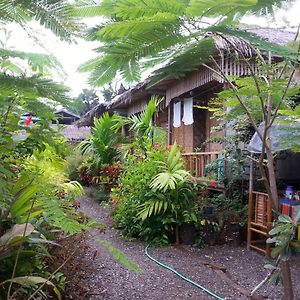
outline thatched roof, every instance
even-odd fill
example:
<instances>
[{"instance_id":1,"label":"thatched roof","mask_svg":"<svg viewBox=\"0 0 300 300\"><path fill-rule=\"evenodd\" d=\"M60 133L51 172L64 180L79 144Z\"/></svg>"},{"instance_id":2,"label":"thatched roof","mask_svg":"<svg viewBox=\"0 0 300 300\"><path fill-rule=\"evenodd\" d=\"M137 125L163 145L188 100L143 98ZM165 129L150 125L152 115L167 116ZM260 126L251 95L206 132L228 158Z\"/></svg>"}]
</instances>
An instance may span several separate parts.
<instances>
[{"instance_id":1,"label":"thatched roof","mask_svg":"<svg viewBox=\"0 0 300 300\"><path fill-rule=\"evenodd\" d=\"M146 80L137 84L128 90L121 94L113 98L112 101L108 102L107 103L106 107L109 109L112 109L117 108L121 106L127 105L135 101L137 97L136 98L137 94L139 97L141 93L145 92L145 89L149 81L150 80Z\"/></svg>"},{"instance_id":2,"label":"thatched roof","mask_svg":"<svg viewBox=\"0 0 300 300\"><path fill-rule=\"evenodd\" d=\"M233 48L237 50L245 56L248 57L255 56L254 46L247 40L241 37L231 36L217 33L213 33L213 37L216 44L216 48L220 51L225 51L232 52ZM268 28L255 28L251 29L247 29L246 32L258 37L266 41L276 44L281 45L285 45L294 40L295 36L295 32L287 31L282 29Z\"/></svg>"},{"instance_id":3,"label":"thatched roof","mask_svg":"<svg viewBox=\"0 0 300 300\"><path fill-rule=\"evenodd\" d=\"M166 89L167 86L173 83L176 79L169 75L152 85L149 80L147 80L139 83L123 93L115 97L112 101L99 104L91 110L77 123L81 126L91 126L93 123L93 118L102 115L104 111L112 111L117 108L126 108L134 102L139 100L148 95L155 89L162 91ZM212 33L207 36L212 35L215 41L217 52L222 55L226 52L236 51L232 48L242 52L244 56L249 57L255 56L255 52L254 48L248 40L238 37L216 33ZM285 45L294 40L295 36L294 32L279 29L269 28L253 28L246 31L253 34L270 42L281 45Z\"/></svg>"},{"instance_id":4,"label":"thatched roof","mask_svg":"<svg viewBox=\"0 0 300 300\"><path fill-rule=\"evenodd\" d=\"M118 108L122 108L127 106L137 100L144 95L146 95L150 92L145 91L148 81L143 81L121 94L114 97L111 101L99 104L86 113L81 119L77 122L78 126L93 126L93 120L95 117L99 117L106 111L113 111Z\"/></svg>"},{"instance_id":5,"label":"thatched roof","mask_svg":"<svg viewBox=\"0 0 300 300\"><path fill-rule=\"evenodd\" d=\"M249 29L246 31L254 34L266 40L275 44L282 45L286 45L294 40L296 33L294 32L281 29L271 28L252 28L254 29Z\"/></svg>"},{"instance_id":6,"label":"thatched roof","mask_svg":"<svg viewBox=\"0 0 300 300\"><path fill-rule=\"evenodd\" d=\"M85 126L81 127L79 127L75 125L64 125L62 128L56 125L57 124L53 124L52 123L51 128L57 131L64 136L70 142L79 142L85 139L89 135L91 130L90 127Z\"/></svg>"},{"instance_id":7,"label":"thatched roof","mask_svg":"<svg viewBox=\"0 0 300 300\"><path fill-rule=\"evenodd\" d=\"M100 103L98 104L89 111L78 121L76 123L79 127L86 126L92 126L94 118L100 117L105 111L108 111L107 104L109 103L107 102L103 103Z\"/></svg>"},{"instance_id":8,"label":"thatched roof","mask_svg":"<svg viewBox=\"0 0 300 300\"><path fill-rule=\"evenodd\" d=\"M55 114L60 115L64 117L72 117L76 119L79 119L80 117L80 116L64 108L59 108L61 109L57 109L54 113Z\"/></svg>"}]
</instances>

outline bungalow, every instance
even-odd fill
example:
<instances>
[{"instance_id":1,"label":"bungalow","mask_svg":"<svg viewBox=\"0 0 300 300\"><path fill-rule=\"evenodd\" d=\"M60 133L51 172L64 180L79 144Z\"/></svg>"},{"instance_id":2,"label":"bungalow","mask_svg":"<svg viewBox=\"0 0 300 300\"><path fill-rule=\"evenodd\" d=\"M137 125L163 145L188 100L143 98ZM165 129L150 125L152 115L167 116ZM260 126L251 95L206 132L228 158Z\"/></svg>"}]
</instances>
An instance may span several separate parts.
<instances>
[{"instance_id":1,"label":"bungalow","mask_svg":"<svg viewBox=\"0 0 300 300\"><path fill-rule=\"evenodd\" d=\"M52 121L51 128L57 131L61 134L67 139L70 144L76 144L85 139L90 133L90 127L86 126L77 127L76 122L77 121L81 118L80 117L72 112L67 110L63 108L59 109L57 109L54 113L57 117L57 118L56 122Z\"/></svg>"},{"instance_id":2,"label":"bungalow","mask_svg":"<svg viewBox=\"0 0 300 300\"><path fill-rule=\"evenodd\" d=\"M159 95L163 97L158 113L154 121L157 125L167 129L168 135L168 144L173 144L175 141L183 147L185 158L187 162L187 167L195 177L202 178L205 174L205 166L219 157L224 145L212 141L223 137L230 132L230 127L222 132L217 132L213 130L220 123L207 108L209 100L219 92L227 88L226 83L216 72L219 68L225 75L234 76L246 76L252 74L246 62L237 56L232 46L238 47L247 59L253 70L257 71L255 56L253 49L247 41L239 38L226 36L226 38L216 35L214 36L216 48L212 54L219 66L208 62L208 65L200 64L197 70L186 73L184 77L179 78L169 75L158 81L146 80L117 96L111 102L101 103L86 114L83 119L79 121L80 126L92 126L93 118L99 116L105 111L113 111L125 116L137 114L144 109L152 95ZM278 44L285 44L294 39L294 33L276 29L256 29L248 31ZM203 143L208 140L212 142Z\"/></svg>"},{"instance_id":3,"label":"bungalow","mask_svg":"<svg viewBox=\"0 0 300 300\"><path fill-rule=\"evenodd\" d=\"M211 112L207 109L208 103L217 93L227 88L227 84L217 71L221 72L228 76L247 76L251 74L250 66L257 74L256 55L249 43L243 39L232 37L224 39L217 35L214 36L216 48L212 54L218 65L211 63L203 64L199 63L197 70L186 73L184 77L178 78L168 75L158 81L146 80L118 96L109 103L100 104L87 114L81 122L82 125L92 125L93 116L99 116L105 111L113 111L128 116L141 112L148 102L152 95L161 95L164 99L160 106L159 112L154 121L158 125L167 129L168 135L168 144L177 143L182 145L187 168L196 178L203 178L206 172L206 166L213 161L220 161L221 152L225 146L221 143L211 142L216 138L221 138L230 133L229 125L221 132L214 132L213 128L220 124L220 120L215 119ZM251 190L250 201L248 239L248 247L266 254L270 254L270 247L262 249L255 245L254 235L262 233L266 238L271 218L271 207L265 204L267 200L266 194L258 193ZM255 29L250 32L278 44L286 44L293 40L295 34L287 31L270 29ZM231 45L239 49L247 59L247 63L237 55ZM259 230L251 225L257 222L262 222L263 229ZM212 188L222 191L224 185L217 183ZM261 220L257 216L264 214ZM263 207L263 212L257 210ZM273 57L273 59L280 59L280 57ZM212 141L208 143L203 143L208 140Z\"/></svg>"}]
</instances>

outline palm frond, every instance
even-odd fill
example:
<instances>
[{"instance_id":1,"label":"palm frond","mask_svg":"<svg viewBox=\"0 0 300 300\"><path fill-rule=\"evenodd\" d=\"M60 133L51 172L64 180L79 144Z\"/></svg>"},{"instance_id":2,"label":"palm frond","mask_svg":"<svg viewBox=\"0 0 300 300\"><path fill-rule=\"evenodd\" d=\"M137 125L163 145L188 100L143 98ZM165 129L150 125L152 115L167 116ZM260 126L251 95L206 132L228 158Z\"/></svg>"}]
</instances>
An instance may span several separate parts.
<instances>
[{"instance_id":1,"label":"palm frond","mask_svg":"<svg viewBox=\"0 0 300 300\"><path fill-rule=\"evenodd\" d=\"M25 11L23 8L18 2L21 2L19 1L14 1L0 0L0 19L3 21L10 21L8 22L14 21L18 23L23 23L30 20L31 18L30 13L31 12L26 9Z\"/></svg>"},{"instance_id":2,"label":"palm frond","mask_svg":"<svg viewBox=\"0 0 300 300\"><path fill-rule=\"evenodd\" d=\"M119 116L115 114L111 116L106 112L98 119L95 119L91 134L89 138L80 143L79 148L83 154L89 154L93 156L96 161L96 164L104 163L109 164L118 159L120 155L120 151L117 146L121 141L121 136L119 132L116 132L116 125L120 123Z\"/></svg>"},{"instance_id":3,"label":"palm frond","mask_svg":"<svg viewBox=\"0 0 300 300\"><path fill-rule=\"evenodd\" d=\"M185 6L185 2L182 0L146 0L142 1L136 0L122 0L118 1L114 10L117 17L124 19L130 20L139 18L144 17L151 17L159 13L166 13L176 15L180 15L184 14Z\"/></svg>"},{"instance_id":4,"label":"palm frond","mask_svg":"<svg viewBox=\"0 0 300 300\"><path fill-rule=\"evenodd\" d=\"M166 198L164 199L155 199L147 201L140 206L140 210L137 215L137 217L141 219L143 221L152 216L153 215L157 215L161 213L165 213L168 208L170 207L172 211L173 206L174 207L172 203L168 203L170 202Z\"/></svg>"},{"instance_id":5,"label":"palm frond","mask_svg":"<svg viewBox=\"0 0 300 300\"><path fill-rule=\"evenodd\" d=\"M69 97L67 96L68 88L60 84L56 83L49 79L44 79L38 76L24 77L26 76L11 76L3 74L0 74L0 97L5 97L12 96L16 93L23 96L25 98L32 99L43 98L50 99L56 101L60 103L65 103L69 101Z\"/></svg>"},{"instance_id":6,"label":"palm frond","mask_svg":"<svg viewBox=\"0 0 300 300\"><path fill-rule=\"evenodd\" d=\"M105 40L105 37L109 36L109 39L114 38L119 38L138 35L159 30L163 28L164 30L168 29L169 30L175 26L177 22L174 22L177 20L178 16L170 14L164 13L159 13L151 18L145 18L147 19L141 18L132 20L116 22L110 23L105 26L99 31L97 35L102 36Z\"/></svg>"},{"instance_id":7,"label":"palm frond","mask_svg":"<svg viewBox=\"0 0 300 300\"><path fill-rule=\"evenodd\" d=\"M168 190L172 190L176 189L177 185L185 181L190 175L185 169L183 160L181 155L180 150L177 144L173 144L167 158L162 155L157 155L156 158L159 159L157 162L160 166L160 171L152 180L150 186L154 191L161 190L165 192Z\"/></svg>"},{"instance_id":8,"label":"palm frond","mask_svg":"<svg viewBox=\"0 0 300 300\"><path fill-rule=\"evenodd\" d=\"M109 10L106 4L101 3L100 5L95 4L91 5L77 5L73 10L73 16L81 18L87 18L96 17L100 15L107 16L111 16L112 8L111 6ZM101 1L104 2L106 1Z\"/></svg>"},{"instance_id":9,"label":"palm frond","mask_svg":"<svg viewBox=\"0 0 300 300\"><path fill-rule=\"evenodd\" d=\"M114 7L117 7L116 6L119 1L120 0L102 0L100 4L90 3L84 3L82 4L80 3L76 5L73 11L73 15L76 17L83 18L97 17L101 15L105 17L111 17L115 16Z\"/></svg>"},{"instance_id":10,"label":"palm frond","mask_svg":"<svg viewBox=\"0 0 300 300\"><path fill-rule=\"evenodd\" d=\"M246 1L234 0L230 1L224 0L220 0L216 2L215 0L197 1L199 0L191 0L186 10L187 14L194 17L198 16L213 17L223 15L240 13L244 13L246 12L257 4L257 0L244 0Z\"/></svg>"},{"instance_id":11,"label":"palm frond","mask_svg":"<svg viewBox=\"0 0 300 300\"><path fill-rule=\"evenodd\" d=\"M274 6L281 6L285 1L274 0L260 1L254 0L234 1L221 0L217 2L213 0L203 1L194 0L188 1L145 0L141 1L135 0L123 0L117 1L105 0L103 6L111 4L111 12L106 11L106 20L101 26L93 28L89 33L89 38L103 42L105 46L99 47L96 51L104 54L101 59L93 61L81 69L94 68L91 74L90 83L96 85L103 84L111 81L116 74L122 73L127 80L138 78L139 72L138 68L144 69L160 63L167 65L157 72L154 81L168 75L178 78L187 72L197 69L216 50L216 33L231 34L241 39L246 38L247 33L235 32L229 26L235 24L234 20L248 12L259 12L263 9L269 9ZM267 43L256 36L248 37L248 41L262 50L270 49L282 54L290 54L290 52L271 43ZM219 16L219 20L214 26L208 27L203 18ZM132 65L136 66L134 72L128 72ZM213 37L207 39L207 33L214 33Z\"/></svg>"},{"instance_id":12,"label":"palm frond","mask_svg":"<svg viewBox=\"0 0 300 300\"><path fill-rule=\"evenodd\" d=\"M130 117L129 118L129 124L131 125L130 130L134 132L136 136L141 137L146 136L151 137L153 132L153 130L152 119L158 105L159 101L158 97L154 96L152 96L146 108L138 115L134 115Z\"/></svg>"},{"instance_id":13,"label":"palm frond","mask_svg":"<svg viewBox=\"0 0 300 300\"><path fill-rule=\"evenodd\" d=\"M173 52L172 58L166 66L161 68L156 71L151 79L152 83L153 83L168 75L170 75L175 78L179 78L183 76L190 71L197 70L201 64L208 62L212 53L215 48L215 42L213 38L207 38L191 43L187 46L188 45L183 45L177 50ZM191 59L192 56L195 59Z\"/></svg>"},{"instance_id":14,"label":"palm frond","mask_svg":"<svg viewBox=\"0 0 300 300\"><path fill-rule=\"evenodd\" d=\"M37 53L33 53L14 50L0 48L0 57L4 59L19 58L28 61L29 64L32 69L35 70L39 71L39 73L42 73L43 68L51 68L59 70L63 69L62 68L62 66L56 58L52 55ZM3 64L1 64L1 65L3 69Z\"/></svg>"},{"instance_id":15,"label":"palm frond","mask_svg":"<svg viewBox=\"0 0 300 300\"><path fill-rule=\"evenodd\" d=\"M46 0L35 1L27 0L20 0L14 1L4 0L0 0L0 19L3 21L14 21L20 24L23 24L33 19L37 21L46 28L49 29L61 39L70 41L73 34L77 32L80 28L80 25L73 16L73 6L68 3L68 1L54 0L50 2Z\"/></svg>"},{"instance_id":16,"label":"palm frond","mask_svg":"<svg viewBox=\"0 0 300 300\"><path fill-rule=\"evenodd\" d=\"M140 75L140 66L137 62L146 57L151 57L152 55L156 55L162 51L180 43L186 43L190 38L181 34L177 30L179 27L177 23L176 28L170 28L170 30L161 29L151 30L142 34L132 35L129 37L123 38L116 43L114 38L112 42L108 42L103 46L96 49L97 52L104 52L106 55L95 58L80 66L79 71L83 72L92 71L89 80L90 84L95 85L102 85L111 81L116 75L120 71L129 82L132 77L135 81ZM126 73L127 70L134 70L134 73ZM101 36L100 40L106 40ZM136 67L133 69L132 66Z\"/></svg>"}]
</instances>

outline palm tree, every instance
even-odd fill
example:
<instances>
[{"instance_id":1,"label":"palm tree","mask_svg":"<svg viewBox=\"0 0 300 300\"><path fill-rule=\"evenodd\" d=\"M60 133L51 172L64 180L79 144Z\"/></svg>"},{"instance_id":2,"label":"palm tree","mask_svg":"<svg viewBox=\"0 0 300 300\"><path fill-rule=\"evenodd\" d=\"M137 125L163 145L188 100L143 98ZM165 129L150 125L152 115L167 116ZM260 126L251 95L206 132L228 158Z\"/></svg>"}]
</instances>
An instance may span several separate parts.
<instances>
[{"instance_id":1,"label":"palm tree","mask_svg":"<svg viewBox=\"0 0 300 300\"><path fill-rule=\"evenodd\" d=\"M119 119L119 123L116 124L114 128L118 129L122 126L128 126L131 133L133 133L133 140L131 140L131 143L125 144L123 148L124 152L126 153L131 149L137 148L142 150L145 154L147 151L147 147L156 143L160 144L161 143L165 144L166 137L166 133L164 129L155 125L153 122L154 115L161 100L156 96L152 96L150 100L147 105L143 111L135 115L129 116L128 118L120 117Z\"/></svg>"},{"instance_id":2,"label":"palm tree","mask_svg":"<svg viewBox=\"0 0 300 300\"><path fill-rule=\"evenodd\" d=\"M118 147L121 141L121 136L119 132L116 132L114 128L119 121L119 116L115 114L111 116L106 112L98 119L94 119L94 126L91 133L90 137L82 142L79 146L82 154L87 154L92 156L95 160L96 166L98 167L102 164L111 164L119 158L120 154Z\"/></svg>"}]
</instances>

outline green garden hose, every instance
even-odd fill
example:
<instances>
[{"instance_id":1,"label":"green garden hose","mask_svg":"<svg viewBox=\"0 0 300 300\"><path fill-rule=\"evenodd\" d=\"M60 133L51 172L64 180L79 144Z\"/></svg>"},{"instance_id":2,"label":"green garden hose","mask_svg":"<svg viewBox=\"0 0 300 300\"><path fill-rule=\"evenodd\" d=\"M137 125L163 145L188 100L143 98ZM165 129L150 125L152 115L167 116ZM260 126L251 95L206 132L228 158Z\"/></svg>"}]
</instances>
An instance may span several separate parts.
<instances>
[{"instance_id":1,"label":"green garden hose","mask_svg":"<svg viewBox=\"0 0 300 300\"><path fill-rule=\"evenodd\" d=\"M145 249L145 253L147 257L162 267L167 269L174 273L182 279L194 285L202 290L216 299L220 300L224 300L225 299L221 297L212 292L201 285L191 280L178 272L170 267L162 263L149 255L148 251L149 245L147 245Z\"/></svg>"}]
</instances>

